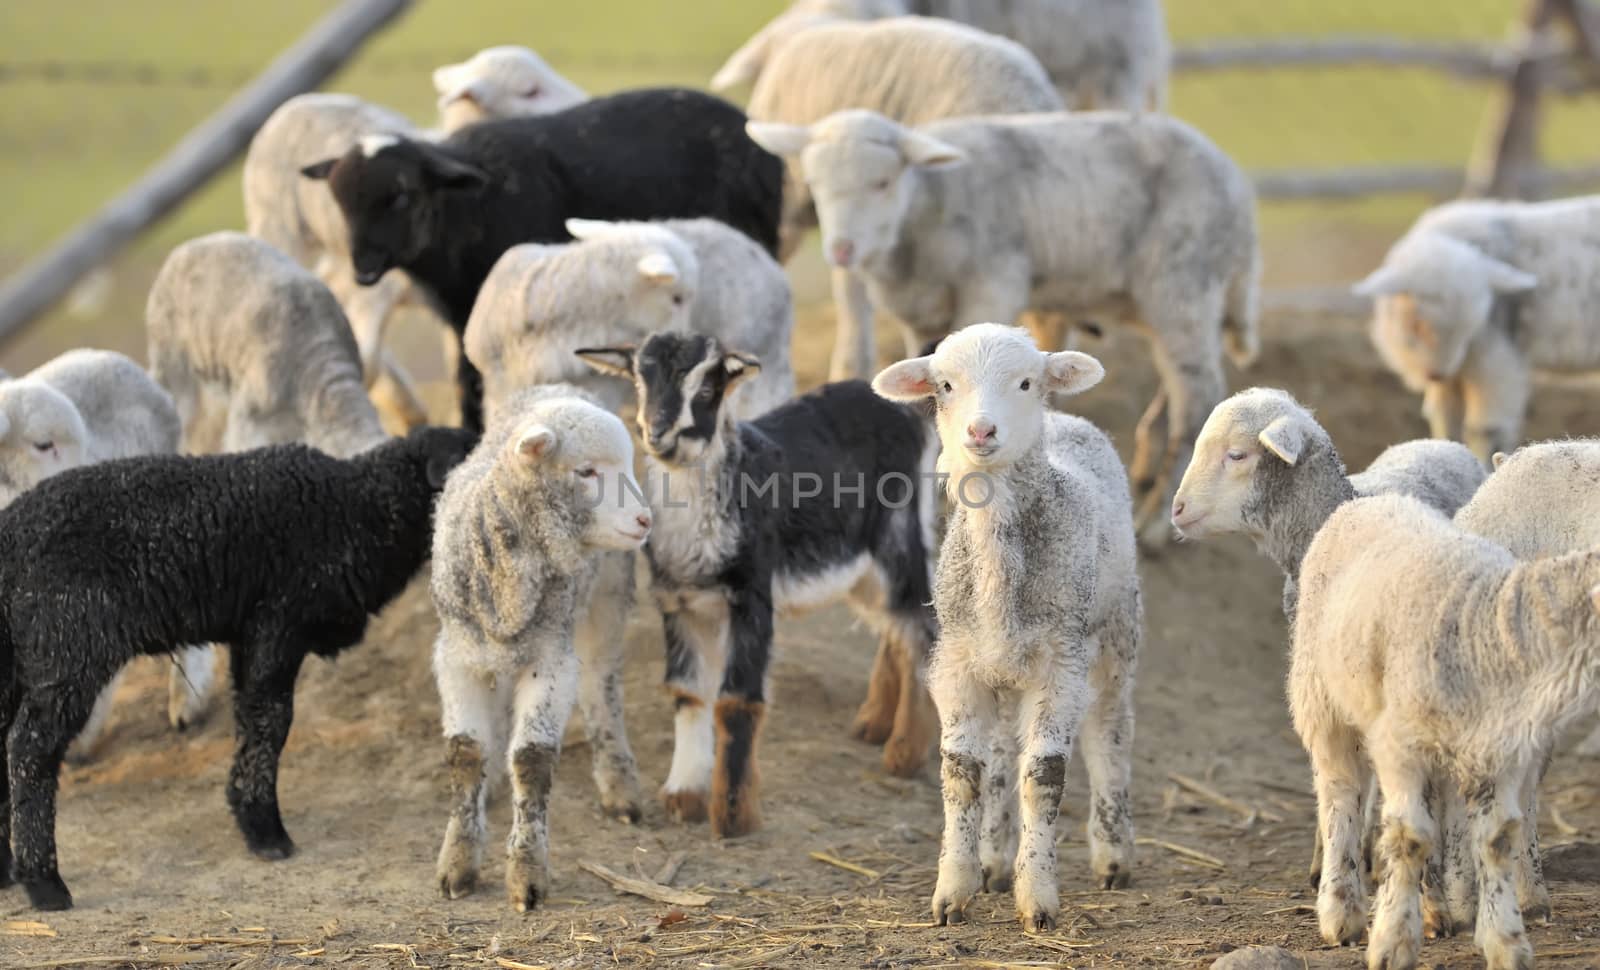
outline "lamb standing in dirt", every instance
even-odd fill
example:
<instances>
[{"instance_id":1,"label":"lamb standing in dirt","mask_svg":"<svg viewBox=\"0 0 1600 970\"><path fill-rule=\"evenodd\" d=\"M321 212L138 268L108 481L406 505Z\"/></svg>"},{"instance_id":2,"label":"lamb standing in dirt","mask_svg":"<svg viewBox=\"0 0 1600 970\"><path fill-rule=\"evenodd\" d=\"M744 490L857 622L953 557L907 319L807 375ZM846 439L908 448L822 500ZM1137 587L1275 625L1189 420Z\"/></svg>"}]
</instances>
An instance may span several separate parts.
<instances>
[{"instance_id":1,"label":"lamb standing in dirt","mask_svg":"<svg viewBox=\"0 0 1600 970\"><path fill-rule=\"evenodd\" d=\"M57 869L55 835L57 779L63 751L85 723L97 695L125 663L137 656L169 652L175 644L216 642L230 645L239 744L227 786L228 803L252 853L271 861L294 851L278 810L277 763L292 723L294 680L307 653L331 657L361 641L370 616L401 592L428 557L434 496L473 444L470 433L455 429L423 429L346 461L300 446L282 446L223 456L130 458L64 471L28 491L0 514L0 718L9 770L0 794L10 811L0 814L0 869L20 880L37 910L68 909L73 900Z\"/></svg>"},{"instance_id":2,"label":"lamb standing in dirt","mask_svg":"<svg viewBox=\"0 0 1600 970\"><path fill-rule=\"evenodd\" d=\"M1454 202L1429 210L1388 253L1381 267L1355 287L1358 294L1377 298L1372 335L1381 358L1410 389L1423 393L1423 411L1434 437L1464 441L1486 465L1495 451L1509 451L1519 442L1535 369L1573 373L1600 372L1600 328L1594 324L1593 309L1600 301L1600 196L1541 203L1485 201Z\"/></svg>"},{"instance_id":3,"label":"lamb standing in dirt","mask_svg":"<svg viewBox=\"0 0 1600 970\"><path fill-rule=\"evenodd\" d=\"M146 317L152 375L174 398L185 429L185 449L193 454L215 451L219 443L207 440L207 393L214 391L228 403L220 447L224 452L301 441L337 457L349 457L389 440L363 386L359 351L337 299L315 276L265 242L237 232L217 232L185 243L172 250L149 293Z\"/></svg>"},{"instance_id":4,"label":"lamb standing in dirt","mask_svg":"<svg viewBox=\"0 0 1600 970\"><path fill-rule=\"evenodd\" d=\"M495 265L476 300L463 338L468 359L483 373L486 411L492 420L497 403L527 386L564 382L584 387L615 412L632 400L632 387L586 366L574 351L598 344L640 344L651 332L685 332L706 335L763 361L761 370L729 404L737 420L752 419L794 396L794 374L789 359L794 310L788 280L778 262L747 236L713 219L618 222L571 219L566 226L578 242L563 244L525 244L510 248Z\"/></svg>"},{"instance_id":5,"label":"lamb standing in dirt","mask_svg":"<svg viewBox=\"0 0 1600 970\"><path fill-rule=\"evenodd\" d=\"M438 861L437 878L447 899L466 895L476 883L483 852L490 759L505 753L512 782L515 814L507 847L506 884L511 903L519 912L534 908L549 898L547 803L563 732L574 702L581 697L594 748L595 776L608 811L638 819L637 779L623 724L619 687L621 644L577 636L578 621L589 612L599 550L637 550L649 533L652 518L633 475L633 444L622 421L571 387L542 388L505 403L484 441L450 479L440 501L434 544L432 593L442 623L434 654L454 803ZM597 603L594 609L625 610L627 604Z\"/></svg>"},{"instance_id":6,"label":"lamb standing in dirt","mask_svg":"<svg viewBox=\"0 0 1600 970\"><path fill-rule=\"evenodd\" d=\"M640 346L580 350L592 367L636 382L639 428L646 450L655 531L647 548L656 599L665 620L668 687L677 698L673 762L662 795L671 816L697 822L709 812L714 835L746 834L761 824L756 748L765 713L775 613L813 608L844 599L882 638L870 691L856 718L855 735L872 743L884 742L883 764L890 773L908 777L921 769L932 741L936 717L922 677L933 636L929 560L935 504L930 473L937 442L916 410L884 401L860 381L826 385L748 422L734 421L732 395L755 375L760 362L700 335L654 334Z\"/></svg>"},{"instance_id":7,"label":"lamb standing in dirt","mask_svg":"<svg viewBox=\"0 0 1600 970\"><path fill-rule=\"evenodd\" d=\"M1079 393L1098 383L1105 371L1094 358L1075 352L1040 353L1023 330L977 323L944 340L932 356L903 361L877 375L874 389L896 401L934 400L951 505L933 594L941 633L928 678L940 716L945 829L931 910L938 924L961 922L975 893L1009 883L1014 852L1016 909L1026 931L1051 931L1057 922L1056 820L1074 739L1081 736L1091 790L1090 857L1097 883L1106 889L1128 885L1133 858L1130 785L1134 680L1143 619L1126 475L1108 438L1087 421L1050 410L1049 395ZM1020 772L1021 846L1013 831L1015 774Z\"/></svg>"},{"instance_id":8,"label":"lamb standing in dirt","mask_svg":"<svg viewBox=\"0 0 1600 970\"><path fill-rule=\"evenodd\" d=\"M803 31L838 20L864 20L913 14L951 19L1027 45L1048 73L1067 106L1079 109L1161 110L1165 104L1171 53L1161 0L983 0L797 0L732 55L711 81L712 90L724 90L764 75L775 58Z\"/></svg>"},{"instance_id":9,"label":"lamb standing in dirt","mask_svg":"<svg viewBox=\"0 0 1600 970\"><path fill-rule=\"evenodd\" d=\"M1016 42L953 22L923 17L901 17L862 23L848 20L828 23L799 32L783 44L754 87L747 113L755 121L810 125L835 112L851 108L872 109L909 126L945 118L1063 110L1062 100L1035 58ZM837 328L829 380L864 379L875 371L876 351L871 303L863 279L849 269L849 253L824 252L830 264ZM818 219L811 195L796 158L787 159L779 258L786 262Z\"/></svg>"},{"instance_id":10,"label":"lamb standing in dirt","mask_svg":"<svg viewBox=\"0 0 1600 970\"><path fill-rule=\"evenodd\" d=\"M1257 354L1259 256L1251 185L1235 164L1194 129L1172 119L1115 113L1026 115L948 120L912 128L870 111L840 111L809 127L752 122L748 127L756 141L783 157L798 158L816 200L826 251L864 275L873 304L886 308L907 326L908 350L979 320L1014 323L1025 310L1043 311L1054 325L1084 317L1126 321L1146 335L1163 387L1139 424L1132 473L1142 491L1136 521L1146 542L1159 545L1171 534L1167 511L1203 420L1225 393L1224 350L1241 366ZM1164 416L1168 426L1164 450L1152 443L1152 430ZM1039 335L1041 346L1063 347L1065 332Z\"/></svg>"},{"instance_id":11,"label":"lamb standing in dirt","mask_svg":"<svg viewBox=\"0 0 1600 970\"><path fill-rule=\"evenodd\" d=\"M1386 869L1369 937L1368 966L1402 968L1416 967L1423 935L1419 891L1425 861L1439 833L1424 796L1429 776L1442 768L1464 792L1480 881L1476 937L1491 970L1531 967L1533 956L1518 906L1515 870L1523 825L1522 790L1535 764L1565 727L1600 700L1600 550L1520 563L1503 547L1457 528L1445 516L1405 495L1354 499L1332 514L1305 554L1289 681L1294 725L1312 759L1320 826L1328 838L1317 908L1322 934L1330 944L1354 943L1366 929L1365 900L1360 883L1358 814L1363 754L1370 759L1382 789L1384 832L1378 847Z\"/></svg>"}]
</instances>

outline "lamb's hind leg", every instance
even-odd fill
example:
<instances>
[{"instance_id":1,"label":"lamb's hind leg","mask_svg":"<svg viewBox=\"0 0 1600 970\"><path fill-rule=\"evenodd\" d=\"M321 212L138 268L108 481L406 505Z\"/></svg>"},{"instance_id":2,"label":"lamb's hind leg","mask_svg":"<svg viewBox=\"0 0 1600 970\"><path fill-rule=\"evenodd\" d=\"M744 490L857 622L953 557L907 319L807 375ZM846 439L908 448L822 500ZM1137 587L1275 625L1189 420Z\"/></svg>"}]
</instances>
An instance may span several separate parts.
<instances>
[{"instance_id":1,"label":"lamb's hind leg","mask_svg":"<svg viewBox=\"0 0 1600 970\"><path fill-rule=\"evenodd\" d=\"M1157 485L1157 466L1167 435L1167 397L1165 388L1159 388L1137 423L1134 436L1135 450L1129 469L1135 500L1139 500Z\"/></svg>"},{"instance_id":2,"label":"lamb's hind leg","mask_svg":"<svg viewBox=\"0 0 1600 970\"><path fill-rule=\"evenodd\" d=\"M1020 708L1023 713L1022 754L1019 768L1021 831L1016 864L1015 899L1017 914L1025 930L1038 933L1054 929L1059 915L1059 892L1056 868L1056 822L1065 785L1066 767L1090 701L1089 670L1075 668L1072 657L1092 655L1086 644L1069 648L1058 663L1051 682L1023 691Z\"/></svg>"},{"instance_id":3,"label":"lamb's hind leg","mask_svg":"<svg viewBox=\"0 0 1600 970\"><path fill-rule=\"evenodd\" d=\"M631 824L639 821L642 814L636 762L628 740L624 715L622 673L626 645L625 630L633 601L634 555L630 553L606 553L602 557L592 596L575 629L575 644L579 663L578 704L582 711L592 755L592 774L605 815Z\"/></svg>"},{"instance_id":4,"label":"lamb's hind leg","mask_svg":"<svg viewBox=\"0 0 1600 970\"><path fill-rule=\"evenodd\" d=\"M980 794L982 814L978 851L982 872L984 891L997 893L1011 891L1015 880L1015 866L1019 843L1019 824L1017 774L1019 757L1017 742L1018 727L1013 721L1003 720L991 735L988 755L983 765Z\"/></svg>"},{"instance_id":5,"label":"lamb's hind leg","mask_svg":"<svg viewBox=\"0 0 1600 970\"><path fill-rule=\"evenodd\" d=\"M201 723L208 713L212 686L215 680L216 652L212 644L180 648L174 655L168 683L168 716L170 725L179 732Z\"/></svg>"},{"instance_id":6,"label":"lamb's hind leg","mask_svg":"<svg viewBox=\"0 0 1600 970\"><path fill-rule=\"evenodd\" d=\"M1382 719L1368 732L1372 761L1382 790L1384 827L1378 846L1385 878L1378 892L1367 955L1368 970L1410 970L1418 964L1423 936L1423 909L1420 894L1427 859L1438 834L1425 797L1429 769L1417 756L1413 746L1391 735Z\"/></svg>"},{"instance_id":7,"label":"lamb's hind leg","mask_svg":"<svg viewBox=\"0 0 1600 970\"><path fill-rule=\"evenodd\" d=\"M550 880L548 857L548 800L559 755L562 734L575 700L579 664L571 652L555 658L542 668L523 673L516 684L514 726L510 747L510 762L514 807L512 827L507 844L506 887L512 907L523 913L548 900Z\"/></svg>"},{"instance_id":8,"label":"lamb's hind leg","mask_svg":"<svg viewBox=\"0 0 1600 970\"><path fill-rule=\"evenodd\" d=\"M1361 938L1366 926L1366 900L1360 873L1361 797L1365 775L1356 733L1321 713L1312 717L1297 716L1297 728L1310 756L1317 797L1318 823L1322 838L1322 867L1318 885L1317 909L1322 939L1332 945L1353 944Z\"/></svg>"},{"instance_id":9,"label":"lamb's hind leg","mask_svg":"<svg viewBox=\"0 0 1600 970\"><path fill-rule=\"evenodd\" d=\"M713 706L726 664L727 619L725 612L694 613L686 609L666 610L663 615L666 647L666 686L674 700L674 748L669 772L660 796L669 818L688 824L707 820L709 792L716 759Z\"/></svg>"},{"instance_id":10,"label":"lamb's hind leg","mask_svg":"<svg viewBox=\"0 0 1600 970\"><path fill-rule=\"evenodd\" d=\"M495 678L461 664L450 644L448 631L441 631L434 653L433 668L440 699L451 807L436 867L436 877L440 891L446 898L455 899L469 894L475 888L482 861L485 836L488 781L487 761L497 747L492 737L506 728L496 720L506 715L498 701Z\"/></svg>"},{"instance_id":11,"label":"lamb's hind leg","mask_svg":"<svg viewBox=\"0 0 1600 970\"><path fill-rule=\"evenodd\" d=\"M1136 609L1117 630L1102 633L1102 657L1093 674L1094 699L1088 710L1082 728L1083 750L1091 797L1089 825L1090 861L1097 884L1104 889L1123 888L1130 884L1134 850L1134 838L1130 792L1132 747L1135 728L1133 706L1134 675L1139 637L1139 618Z\"/></svg>"},{"instance_id":12,"label":"lamb's hind leg","mask_svg":"<svg viewBox=\"0 0 1600 970\"><path fill-rule=\"evenodd\" d=\"M1526 934L1516 895L1515 869L1521 826L1528 823L1522 816L1520 802L1521 766L1471 786L1467 794L1467 804L1479 865L1479 906L1475 939L1483 952L1488 970L1529 970L1533 965L1533 950Z\"/></svg>"},{"instance_id":13,"label":"lamb's hind leg","mask_svg":"<svg viewBox=\"0 0 1600 970\"><path fill-rule=\"evenodd\" d=\"M282 823L276 788L280 757L293 721L295 680L304 654L282 643L268 643L257 647L232 644L230 661L235 688L234 701L238 746L226 789L228 803L251 852L268 861L286 859L295 848Z\"/></svg>"},{"instance_id":14,"label":"lamb's hind leg","mask_svg":"<svg viewBox=\"0 0 1600 970\"><path fill-rule=\"evenodd\" d=\"M97 691L87 680L31 689L21 697L7 737L13 876L22 884L34 909L50 911L72 908L72 897L58 871L55 831L58 773L66 748L85 722ZM110 678L94 678L96 684Z\"/></svg>"},{"instance_id":15,"label":"lamb's hind leg","mask_svg":"<svg viewBox=\"0 0 1600 970\"><path fill-rule=\"evenodd\" d=\"M934 922L941 926L965 922L967 906L984 885L979 853L980 828L983 821L982 790L995 736L1013 728L999 719L994 692L937 663L930 672L930 685L940 714L944 828L939 857L937 882L931 904Z\"/></svg>"},{"instance_id":16,"label":"lamb's hind leg","mask_svg":"<svg viewBox=\"0 0 1600 970\"><path fill-rule=\"evenodd\" d=\"M1547 924L1551 913L1551 899L1544 877L1538 833L1539 804L1538 791L1539 782L1548 766L1551 754L1547 751L1530 760L1522 782L1523 819L1516 869L1518 902L1525 922L1537 921Z\"/></svg>"},{"instance_id":17,"label":"lamb's hind leg","mask_svg":"<svg viewBox=\"0 0 1600 970\"><path fill-rule=\"evenodd\" d=\"M65 758L69 763L82 764L93 759L113 705L113 698L122 678L120 670L96 697L88 717L77 736L68 748Z\"/></svg>"}]
</instances>

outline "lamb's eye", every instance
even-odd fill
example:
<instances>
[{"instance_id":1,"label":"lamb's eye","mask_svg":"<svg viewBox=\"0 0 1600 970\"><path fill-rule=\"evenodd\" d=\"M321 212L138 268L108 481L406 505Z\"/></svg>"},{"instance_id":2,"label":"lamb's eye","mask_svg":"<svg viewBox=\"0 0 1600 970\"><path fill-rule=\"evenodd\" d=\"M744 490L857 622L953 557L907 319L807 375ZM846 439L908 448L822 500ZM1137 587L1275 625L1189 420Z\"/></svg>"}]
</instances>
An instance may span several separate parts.
<instances>
[{"instance_id":1,"label":"lamb's eye","mask_svg":"<svg viewBox=\"0 0 1600 970\"><path fill-rule=\"evenodd\" d=\"M1242 462L1247 456L1243 450L1233 449L1226 452L1226 459L1231 462Z\"/></svg>"},{"instance_id":2,"label":"lamb's eye","mask_svg":"<svg viewBox=\"0 0 1600 970\"><path fill-rule=\"evenodd\" d=\"M944 392L949 393L953 390L951 383L947 381L943 381L941 386Z\"/></svg>"},{"instance_id":3,"label":"lamb's eye","mask_svg":"<svg viewBox=\"0 0 1600 970\"><path fill-rule=\"evenodd\" d=\"M598 471L592 467L585 467L577 470L576 473L580 478L587 479L594 479L598 477Z\"/></svg>"},{"instance_id":4,"label":"lamb's eye","mask_svg":"<svg viewBox=\"0 0 1600 970\"><path fill-rule=\"evenodd\" d=\"M672 297L672 301L675 306L682 306L684 302L684 296L681 294L674 294Z\"/></svg>"},{"instance_id":5,"label":"lamb's eye","mask_svg":"<svg viewBox=\"0 0 1600 970\"><path fill-rule=\"evenodd\" d=\"M873 189L880 192L888 190L891 184L890 180L884 179L873 183Z\"/></svg>"},{"instance_id":6,"label":"lamb's eye","mask_svg":"<svg viewBox=\"0 0 1600 970\"><path fill-rule=\"evenodd\" d=\"M45 442L41 443L35 442L34 447L39 453L48 453L54 450L54 442Z\"/></svg>"},{"instance_id":7,"label":"lamb's eye","mask_svg":"<svg viewBox=\"0 0 1600 970\"><path fill-rule=\"evenodd\" d=\"M1031 379L1024 379L1020 385L1020 390L1024 391L1028 391L1031 387Z\"/></svg>"},{"instance_id":8,"label":"lamb's eye","mask_svg":"<svg viewBox=\"0 0 1600 970\"><path fill-rule=\"evenodd\" d=\"M542 92L540 86L533 86L525 92L524 97L529 99L538 97Z\"/></svg>"}]
</instances>

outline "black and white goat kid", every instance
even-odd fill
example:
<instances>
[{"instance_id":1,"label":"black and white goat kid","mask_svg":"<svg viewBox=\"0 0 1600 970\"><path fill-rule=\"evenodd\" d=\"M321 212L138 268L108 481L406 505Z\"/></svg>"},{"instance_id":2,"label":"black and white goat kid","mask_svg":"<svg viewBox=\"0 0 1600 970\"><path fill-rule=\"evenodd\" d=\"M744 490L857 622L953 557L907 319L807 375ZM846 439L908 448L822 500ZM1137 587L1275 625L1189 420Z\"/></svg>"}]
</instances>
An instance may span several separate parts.
<instances>
[{"instance_id":1,"label":"black and white goat kid","mask_svg":"<svg viewBox=\"0 0 1600 970\"><path fill-rule=\"evenodd\" d=\"M765 710L775 611L820 606L843 598L881 634L871 688L856 721L856 736L886 744L883 763L892 774L909 775L921 768L937 731L937 716L925 687L924 668L936 632L931 603L930 558L937 437L920 411L881 399L859 380L826 385L749 422L736 423L725 406L729 394L759 370L759 362L704 336L656 333L639 346L583 350L578 354L600 371L633 378L638 396L637 418L647 457L647 489L656 525L646 549L665 626L668 688L677 698L675 752L662 796L670 815L696 822L708 813L717 836L739 835L760 825L755 745Z\"/></svg>"}]
</instances>

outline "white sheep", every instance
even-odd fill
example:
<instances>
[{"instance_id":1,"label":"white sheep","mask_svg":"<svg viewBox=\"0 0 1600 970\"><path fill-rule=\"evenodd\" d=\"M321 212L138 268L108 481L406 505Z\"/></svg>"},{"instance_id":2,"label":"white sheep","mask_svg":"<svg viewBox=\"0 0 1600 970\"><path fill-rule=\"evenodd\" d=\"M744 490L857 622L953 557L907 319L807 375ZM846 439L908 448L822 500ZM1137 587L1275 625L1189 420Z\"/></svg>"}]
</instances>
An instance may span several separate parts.
<instances>
[{"instance_id":1,"label":"white sheep","mask_svg":"<svg viewBox=\"0 0 1600 970\"><path fill-rule=\"evenodd\" d=\"M549 892L547 805L564 728L576 699L582 706L594 751L595 776L607 811L631 820L639 818L637 779L623 724L620 672L624 638L581 621L588 612L601 550L637 550L649 534L652 519L633 474L633 445L622 421L571 387L539 388L504 403L474 453L450 477L437 505L431 587L441 624L432 662L440 695L453 804L438 862L439 887L448 899L471 892L481 865L491 764L505 756L512 782L514 818L507 846L506 884L512 906L523 912L547 901ZM595 607L616 615L618 604L605 602ZM619 557L632 569L633 555Z\"/></svg>"},{"instance_id":2,"label":"white sheep","mask_svg":"<svg viewBox=\"0 0 1600 970\"><path fill-rule=\"evenodd\" d=\"M446 134L478 121L560 111L587 100L589 96L584 90L558 73L534 51L518 46L497 46L481 50L466 61L439 67L431 75L437 94L442 129Z\"/></svg>"},{"instance_id":3,"label":"white sheep","mask_svg":"<svg viewBox=\"0 0 1600 970\"><path fill-rule=\"evenodd\" d=\"M856 107L875 110L906 125L919 125L944 118L1063 110L1063 103L1037 59L1018 43L961 24L926 17L900 17L864 22L836 20L797 33L777 50L753 89L747 113L755 121L810 125L837 111ZM830 372L832 381L872 374L876 357L870 305L862 279L848 269L835 265L831 270L838 329ZM780 259L786 261L818 219L808 189L795 157L786 161L783 222L780 228Z\"/></svg>"},{"instance_id":4,"label":"white sheep","mask_svg":"<svg viewBox=\"0 0 1600 970\"><path fill-rule=\"evenodd\" d=\"M1025 44L1037 56L1069 107L1157 111L1164 108L1171 52L1160 0L1012 0L1003 4L988 0L793 0L788 9L768 24L731 56L710 82L714 91L756 80L791 38L811 27L838 19L861 20L917 14L954 19Z\"/></svg>"},{"instance_id":5,"label":"white sheep","mask_svg":"<svg viewBox=\"0 0 1600 970\"><path fill-rule=\"evenodd\" d=\"M1169 118L1116 113L1046 114L947 120L912 129L871 111L839 112L809 127L751 122L751 136L770 151L799 160L816 202L826 250L835 264L855 268L866 279L873 304L887 309L905 325L908 352L976 320L1014 322L1025 310L1044 311L1057 322L1069 319L1125 320L1147 336L1163 388L1138 426L1133 476L1145 490L1137 517L1144 539L1157 544L1168 536L1167 508L1199 427L1225 392L1224 350L1242 365L1257 353L1259 259L1252 187L1237 166L1195 129ZM1153 446L1151 430L1166 412L1165 449ZM1039 339L1042 346L1061 347L1064 333Z\"/></svg>"},{"instance_id":6,"label":"white sheep","mask_svg":"<svg viewBox=\"0 0 1600 970\"><path fill-rule=\"evenodd\" d=\"M1091 791L1090 857L1097 884L1109 889L1129 883L1133 854L1130 784L1134 678L1142 627L1142 607L1126 474L1109 439L1089 422L1049 410L1049 395L1083 392L1101 379L1104 369L1090 356L1072 352L1041 353L1023 330L979 323L946 339L931 356L902 361L879 374L873 388L891 400L934 400L943 448L939 461L952 501L933 592L941 636L929 669L929 685L940 715L945 828L932 909L937 923L959 922L975 893L1004 887L1014 847L1016 908L1025 930L1042 931L1054 927L1059 908L1055 868L1057 814L1074 740L1081 736ZM1014 840L1012 786L1020 776L1021 846Z\"/></svg>"},{"instance_id":7,"label":"white sheep","mask_svg":"<svg viewBox=\"0 0 1600 970\"><path fill-rule=\"evenodd\" d=\"M134 360L110 351L79 349L64 353L20 378L0 381L0 509L44 479L69 468L121 458L177 453L182 425L172 399ZM213 672L209 652L200 647L175 651L176 663L169 678L168 713L171 723L180 730L203 716ZM86 758L93 752L104 729L120 675L103 689L74 745L73 758Z\"/></svg>"},{"instance_id":8,"label":"white sheep","mask_svg":"<svg viewBox=\"0 0 1600 970\"><path fill-rule=\"evenodd\" d=\"M1429 779L1440 771L1453 779L1464 799L1479 881L1476 939L1491 970L1531 967L1533 956L1519 909L1515 872L1524 825L1523 789L1537 762L1563 729L1600 699L1600 550L1521 563L1501 546L1458 528L1437 511L1406 495L1355 499L1336 510L1313 541L1303 561L1289 681L1290 706L1296 730L1311 757L1321 827L1327 842L1318 901L1319 926L1329 944L1356 942L1367 927L1359 871L1359 800L1365 752L1382 790L1384 830L1378 846L1385 872L1369 937L1368 967L1416 967L1424 922L1418 898L1425 860L1440 834L1425 794Z\"/></svg>"},{"instance_id":9,"label":"white sheep","mask_svg":"<svg viewBox=\"0 0 1600 970\"><path fill-rule=\"evenodd\" d=\"M526 386L571 382L597 395L609 409L618 410L634 398L631 386L593 371L574 353L580 348L606 344L640 344L651 332L680 331L715 337L724 345L762 360L762 370L732 402L737 419L754 418L794 395L794 377L789 358L793 311L788 279L776 261L744 233L712 219L672 220L656 223L616 223L571 219L566 226L579 242L513 246L498 260L475 301L463 340L467 357L484 375L485 405L491 416L496 403Z\"/></svg>"},{"instance_id":10,"label":"white sheep","mask_svg":"<svg viewBox=\"0 0 1600 970\"><path fill-rule=\"evenodd\" d=\"M1600 372L1600 328L1593 326L1594 280L1600 273L1600 196L1543 203L1479 201L1449 203L1427 211L1389 251L1382 266L1355 287L1357 294L1377 298L1371 335L1382 359L1413 391L1423 392L1423 410L1433 436L1464 441L1486 464L1495 451L1509 451L1519 442L1534 371Z\"/></svg>"},{"instance_id":11,"label":"white sheep","mask_svg":"<svg viewBox=\"0 0 1600 970\"><path fill-rule=\"evenodd\" d=\"M260 239L235 232L217 232L182 244L173 250L158 273L148 298L146 318L152 376L172 395L183 423L187 452L240 451L265 445L303 441L336 457L350 457L388 440L364 388L358 351L347 321L332 293L310 272ZM220 442L211 440L206 411L214 396L226 401L226 418Z\"/></svg>"}]
</instances>

